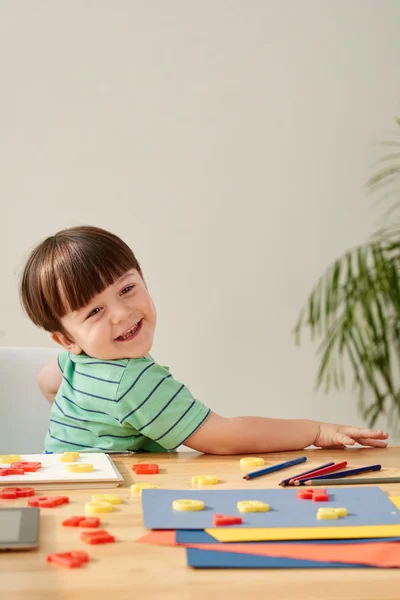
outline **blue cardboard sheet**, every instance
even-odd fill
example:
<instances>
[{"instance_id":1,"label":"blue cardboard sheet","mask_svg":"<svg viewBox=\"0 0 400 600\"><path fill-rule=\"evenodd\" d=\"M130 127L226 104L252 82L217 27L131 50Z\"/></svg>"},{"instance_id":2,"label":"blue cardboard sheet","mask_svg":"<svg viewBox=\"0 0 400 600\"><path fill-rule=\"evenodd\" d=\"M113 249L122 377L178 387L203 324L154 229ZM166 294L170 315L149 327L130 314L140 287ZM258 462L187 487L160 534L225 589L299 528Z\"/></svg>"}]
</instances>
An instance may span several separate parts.
<instances>
[{"instance_id":1,"label":"blue cardboard sheet","mask_svg":"<svg viewBox=\"0 0 400 600\"><path fill-rule=\"evenodd\" d=\"M188 565L194 568L295 568L359 568L376 568L363 565L357 565L345 563L331 563L276 557L259 556L255 555L228 552L204 550L187 548L187 559Z\"/></svg>"},{"instance_id":2,"label":"blue cardboard sheet","mask_svg":"<svg viewBox=\"0 0 400 600\"><path fill-rule=\"evenodd\" d=\"M329 502L316 502L296 498L296 489L209 490L185 490L143 489L142 496L144 523L148 529L200 529L213 528L213 514L240 515L244 522L231 528L322 527L362 526L371 525L400 525L400 512L381 489L375 486L367 487L360 486L355 488L328 488ZM333 521L316 519L316 513L319 506L342 507L348 508L348 516ZM270 505L270 511L259 513L238 513L237 502L245 500L260 500ZM206 504L203 511L177 511L172 508L172 502L177 499L192 499L201 500Z\"/></svg>"}]
</instances>

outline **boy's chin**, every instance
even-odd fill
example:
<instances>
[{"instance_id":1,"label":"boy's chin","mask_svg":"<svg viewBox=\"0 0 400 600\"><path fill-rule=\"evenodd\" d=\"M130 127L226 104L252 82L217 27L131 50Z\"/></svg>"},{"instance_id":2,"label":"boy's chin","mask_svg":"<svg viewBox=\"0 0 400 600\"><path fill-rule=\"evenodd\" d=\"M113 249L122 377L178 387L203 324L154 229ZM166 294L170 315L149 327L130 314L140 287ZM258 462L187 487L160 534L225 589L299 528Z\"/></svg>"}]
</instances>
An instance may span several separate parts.
<instances>
[{"instance_id":1,"label":"boy's chin","mask_svg":"<svg viewBox=\"0 0 400 600\"><path fill-rule=\"evenodd\" d=\"M132 342L118 342L107 348L107 350L99 348L87 348L87 350L83 349L84 353L93 358L97 358L99 360L105 360L132 359L144 357L151 351L152 345L152 340L143 340L144 343L137 344L132 344Z\"/></svg>"},{"instance_id":2,"label":"boy's chin","mask_svg":"<svg viewBox=\"0 0 400 600\"><path fill-rule=\"evenodd\" d=\"M151 349L151 345L143 345L139 348L126 348L116 349L115 353L111 353L108 357L103 356L101 360L107 360L130 359L134 359L141 358L145 356L149 353Z\"/></svg>"}]
</instances>

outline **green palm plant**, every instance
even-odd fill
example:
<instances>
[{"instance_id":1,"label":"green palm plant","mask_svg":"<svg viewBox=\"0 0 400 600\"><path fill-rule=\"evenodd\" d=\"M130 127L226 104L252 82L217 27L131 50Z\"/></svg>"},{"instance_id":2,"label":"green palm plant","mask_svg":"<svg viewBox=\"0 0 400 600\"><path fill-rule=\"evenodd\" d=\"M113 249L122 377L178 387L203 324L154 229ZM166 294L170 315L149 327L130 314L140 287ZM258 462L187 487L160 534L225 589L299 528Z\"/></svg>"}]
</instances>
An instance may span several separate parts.
<instances>
[{"instance_id":1,"label":"green palm plant","mask_svg":"<svg viewBox=\"0 0 400 600\"><path fill-rule=\"evenodd\" d=\"M317 388L324 387L327 393L333 388L342 389L346 386L348 373L352 372L353 385L358 392L359 410L371 427L382 414L397 421L400 414L400 308L400 226L396 223L395 214L400 205L400 191L397 186L400 174L400 131L396 129L390 138L381 143L390 151L377 162L377 171L366 184L373 193L382 193L381 201L391 201L385 213L385 224L364 244L346 252L331 265L317 282L301 312L294 330L299 345L302 331L307 327L310 331L312 339L320 338L319 352L321 357L317 378ZM400 119L396 119L396 124L400 128Z\"/></svg>"}]
</instances>

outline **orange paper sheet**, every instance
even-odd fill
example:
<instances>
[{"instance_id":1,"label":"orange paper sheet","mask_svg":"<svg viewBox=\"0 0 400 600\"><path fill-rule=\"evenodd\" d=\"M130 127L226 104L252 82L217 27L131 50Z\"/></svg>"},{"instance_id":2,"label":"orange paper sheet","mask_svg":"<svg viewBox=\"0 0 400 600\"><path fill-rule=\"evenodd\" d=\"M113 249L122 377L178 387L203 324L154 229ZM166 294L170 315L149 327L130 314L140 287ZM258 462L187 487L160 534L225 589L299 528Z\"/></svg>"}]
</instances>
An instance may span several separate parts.
<instances>
[{"instance_id":1,"label":"orange paper sheet","mask_svg":"<svg viewBox=\"0 0 400 600\"><path fill-rule=\"evenodd\" d=\"M153 530L136 540L136 542L141 543L145 543L157 545L176 545L176 530Z\"/></svg>"},{"instance_id":2,"label":"orange paper sheet","mask_svg":"<svg viewBox=\"0 0 400 600\"><path fill-rule=\"evenodd\" d=\"M280 543L257 544L247 543L195 544L178 544L182 546L206 550L242 553L264 556L279 557L325 562L338 562L369 565L384 568L400 568L400 542L369 542L354 544L302 544ZM177 545L175 531L171 530L155 530L139 538L136 542L160 545Z\"/></svg>"}]
</instances>

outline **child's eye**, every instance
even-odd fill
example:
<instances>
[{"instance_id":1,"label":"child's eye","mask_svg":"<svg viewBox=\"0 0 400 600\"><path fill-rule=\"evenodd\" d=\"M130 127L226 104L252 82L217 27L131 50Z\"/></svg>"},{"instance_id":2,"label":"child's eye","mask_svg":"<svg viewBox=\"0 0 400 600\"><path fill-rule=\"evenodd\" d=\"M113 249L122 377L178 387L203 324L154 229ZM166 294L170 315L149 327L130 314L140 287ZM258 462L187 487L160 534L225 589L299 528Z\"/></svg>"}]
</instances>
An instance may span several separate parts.
<instances>
[{"instance_id":1,"label":"child's eye","mask_svg":"<svg viewBox=\"0 0 400 600\"><path fill-rule=\"evenodd\" d=\"M91 311L87 316L86 319L91 318L91 317L96 315L101 309L100 307L97 307Z\"/></svg>"},{"instance_id":2,"label":"child's eye","mask_svg":"<svg viewBox=\"0 0 400 600\"><path fill-rule=\"evenodd\" d=\"M128 285L130 286L126 286L121 292L121 294L125 294L132 290L135 286L133 285Z\"/></svg>"}]
</instances>

